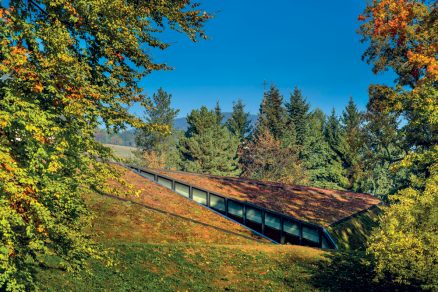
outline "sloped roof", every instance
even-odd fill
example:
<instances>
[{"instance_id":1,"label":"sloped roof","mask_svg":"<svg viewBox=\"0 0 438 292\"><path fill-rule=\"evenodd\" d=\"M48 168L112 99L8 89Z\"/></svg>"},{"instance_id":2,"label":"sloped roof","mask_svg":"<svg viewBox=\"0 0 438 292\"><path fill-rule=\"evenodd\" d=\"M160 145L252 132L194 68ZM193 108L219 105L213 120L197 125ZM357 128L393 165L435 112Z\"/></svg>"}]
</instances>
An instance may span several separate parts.
<instances>
[{"instance_id":1,"label":"sloped roof","mask_svg":"<svg viewBox=\"0 0 438 292\"><path fill-rule=\"evenodd\" d=\"M165 170L154 169L153 171L191 185L200 187L201 188L226 197L248 202L274 211L286 214L301 220L327 226L374 206L380 203L380 200L371 195L344 191L323 189L314 187L290 185L270 182L265 182L247 179L215 176Z\"/></svg>"}]
</instances>

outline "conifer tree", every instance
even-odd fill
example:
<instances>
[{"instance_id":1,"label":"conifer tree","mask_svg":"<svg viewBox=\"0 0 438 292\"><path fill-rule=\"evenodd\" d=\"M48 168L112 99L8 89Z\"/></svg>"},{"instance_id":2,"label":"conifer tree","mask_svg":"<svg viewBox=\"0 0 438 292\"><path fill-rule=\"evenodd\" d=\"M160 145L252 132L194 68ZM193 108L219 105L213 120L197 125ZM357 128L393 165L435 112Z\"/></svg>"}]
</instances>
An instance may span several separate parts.
<instances>
[{"instance_id":1,"label":"conifer tree","mask_svg":"<svg viewBox=\"0 0 438 292\"><path fill-rule=\"evenodd\" d=\"M341 121L345 137L344 152L343 154L345 166L347 169L347 174L350 184L350 189L354 190L358 190L358 183L363 173L362 157L363 151L363 132L361 131L362 115L358 110L356 105L351 97L350 98L348 103L342 114Z\"/></svg>"},{"instance_id":2,"label":"conifer tree","mask_svg":"<svg viewBox=\"0 0 438 292\"><path fill-rule=\"evenodd\" d=\"M141 103L144 109L144 120L149 124L159 126L167 130L162 132L153 131L147 128L138 129L136 133L136 141L137 147L141 149L136 155L140 159L136 159L136 163L146 167L157 168L176 168L178 163L177 144L179 132L174 129L173 125L179 110L171 107L171 101L172 95L168 93L160 87L157 92L150 98L144 99Z\"/></svg>"},{"instance_id":3,"label":"conifer tree","mask_svg":"<svg viewBox=\"0 0 438 292\"><path fill-rule=\"evenodd\" d=\"M283 105L283 97L279 91L278 88L273 85L271 85L270 89L264 93L264 97L261 104L255 132L256 136L259 133L264 133L266 130L270 132L273 137L277 140L281 139L284 133L287 123L287 116L286 111Z\"/></svg>"},{"instance_id":4,"label":"conifer tree","mask_svg":"<svg viewBox=\"0 0 438 292\"><path fill-rule=\"evenodd\" d=\"M308 124L309 111L310 107L306 100L303 96L301 91L296 87L295 87L293 92L290 96L290 101L286 105L289 120L294 126L296 134L297 142L298 145L303 145L305 140L309 125Z\"/></svg>"},{"instance_id":5,"label":"conifer tree","mask_svg":"<svg viewBox=\"0 0 438 292\"><path fill-rule=\"evenodd\" d=\"M232 134L236 135L239 139L241 141L246 138L247 134L251 131L251 127L249 117L249 113L245 112L245 106L241 100L239 99L237 102L233 103L233 110L231 116L226 123L227 127Z\"/></svg>"},{"instance_id":6,"label":"conifer tree","mask_svg":"<svg viewBox=\"0 0 438 292\"><path fill-rule=\"evenodd\" d=\"M330 147L343 162L345 158L344 156L345 150L345 136L344 131L340 122L336 114L335 109L333 109L330 116L328 118L326 124L324 128L324 136Z\"/></svg>"},{"instance_id":7,"label":"conifer tree","mask_svg":"<svg viewBox=\"0 0 438 292\"><path fill-rule=\"evenodd\" d=\"M220 124L218 119L222 114L219 106L217 105L214 111L210 111L204 106L199 110L193 110L187 118L189 126L184 137L180 139L179 148L181 155L181 168L186 171L217 175L232 176L238 175L240 171L238 164L237 150L239 145L239 141L237 137L229 132L225 126Z\"/></svg>"},{"instance_id":8,"label":"conifer tree","mask_svg":"<svg viewBox=\"0 0 438 292\"><path fill-rule=\"evenodd\" d=\"M222 125L222 121L223 123L224 116L220 107L219 100L218 102L217 100L216 105L214 110L217 122L218 125Z\"/></svg>"},{"instance_id":9,"label":"conifer tree","mask_svg":"<svg viewBox=\"0 0 438 292\"><path fill-rule=\"evenodd\" d=\"M367 105L367 110L364 116L365 123L364 130L365 157L364 162L364 175L360 182L360 191L370 193L378 196L385 200L389 194L393 194L396 190L407 186L406 173L402 171L396 172L390 170L391 165L401 159L407 151L403 147L404 141L403 137L404 133L400 128L399 114L391 112L381 112L379 102L386 93L388 88L384 86L374 85L369 87L369 101Z\"/></svg>"},{"instance_id":10,"label":"conifer tree","mask_svg":"<svg viewBox=\"0 0 438 292\"><path fill-rule=\"evenodd\" d=\"M306 171L299 157L299 148L296 144L296 134L293 122L288 121L287 113L283 103L283 98L277 88L273 84L270 88L264 95L260 108L259 116L255 130L249 142L242 147L241 155L241 159L243 166L243 176L250 177L256 179L267 180L295 184L304 184L308 182Z\"/></svg>"},{"instance_id":11,"label":"conifer tree","mask_svg":"<svg viewBox=\"0 0 438 292\"><path fill-rule=\"evenodd\" d=\"M157 92L153 94L152 98L147 98L142 101L141 105L143 106L145 119L147 123L163 126L168 129L167 133L161 133L147 129L141 129L137 131L136 142L138 147L145 151L159 151L161 146L165 143L169 136L173 131L173 127L174 121L179 111L178 109L173 109L171 106L171 101L172 95L166 92L163 88L159 88Z\"/></svg>"},{"instance_id":12,"label":"conifer tree","mask_svg":"<svg viewBox=\"0 0 438 292\"><path fill-rule=\"evenodd\" d=\"M306 169L309 175L310 185L315 186L333 189L343 189L348 186L348 181L345 175L345 171L342 166L342 162L338 156L331 148L329 144L324 137L325 115L321 110L317 109L308 115L308 127L306 137L301 152L301 158Z\"/></svg>"}]
</instances>

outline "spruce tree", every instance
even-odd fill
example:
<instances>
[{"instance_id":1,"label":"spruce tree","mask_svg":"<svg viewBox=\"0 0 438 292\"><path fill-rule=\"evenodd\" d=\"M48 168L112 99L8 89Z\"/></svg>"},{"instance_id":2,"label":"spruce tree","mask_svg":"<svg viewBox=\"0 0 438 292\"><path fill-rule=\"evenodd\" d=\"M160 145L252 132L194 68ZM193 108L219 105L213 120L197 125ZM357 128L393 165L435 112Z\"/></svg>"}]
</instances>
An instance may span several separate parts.
<instances>
[{"instance_id":1,"label":"spruce tree","mask_svg":"<svg viewBox=\"0 0 438 292\"><path fill-rule=\"evenodd\" d=\"M186 171L227 176L234 176L240 173L238 162L237 152L239 141L237 137L229 132L227 128L219 123L220 119L218 119L222 114L219 106L216 106L215 110L211 111L204 106L199 110L193 110L187 118L189 126L184 137L180 140L179 147L181 158L181 168Z\"/></svg>"},{"instance_id":2,"label":"spruce tree","mask_svg":"<svg viewBox=\"0 0 438 292\"><path fill-rule=\"evenodd\" d=\"M264 95L260 108L259 116L255 130L249 142L242 147L241 158L244 170L243 174L244 176L262 180L268 180L294 184L304 184L308 183L306 171L299 157L299 148L296 144L296 134L293 122L288 121L287 113L283 103L283 98L277 88L272 85L269 90Z\"/></svg>"},{"instance_id":3,"label":"spruce tree","mask_svg":"<svg viewBox=\"0 0 438 292\"><path fill-rule=\"evenodd\" d=\"M218 125L222 125L222 121L223 123L224 116L220 107L219 101L217 101L216 104L214 111L215 112L216 120L218 124Z\"/></svg>"},{"instance_id":4,"label":"spruce tree","mask_svg":"<svg viewBox=\"0 0 438 292\"><path fill-rule=\"evenodd\" d=\"M350 184L350 189L354 190L358 190L358 183L363 173L362 157L363 151L363 133L361 128L362 120L362 116L352 98L350 97L348 104L342 114L341 121L345 135L344 160L345 166L347 169L347 173Z\"/></svg>"},{"instance_id":5,"label":"spruce tree","mask_svg":"<svg viewBox=\"0 0 438 292\"><path fill-rule=\"evenodd\" d=\"M327 119L326 124L324 128L324 136L330 147L337 155L341 160L344 160L345 152L345 134L339 119L336 114L335 109L332 109L331 115Z\"/></svg>"},{"instance_id":6,"label":"spruce tree","mask_svg":"<svg viewBox=\"0 0 438 292\"><path fill-rule=\"evenodd\" d=\"M324 127L326 119L325 114L320 110L318 109L309 114L308 119L308 129L301 152L301 158L306 169L309 175L310 182L312 186L334 189L343 189L348 186L348 181L345 175L345 171L342 166L341 160L331 148L324 136Z\"/></svg>"},{"instance_id":7,"label":"spruce tree","mask_svg":"<svg viewBox=\"0 0 438 292\"><path fill-rule=\"evenodd\" d=\"M251 124L250 126L251 121L249 119L249 113L245 112L245 106L241 100L239 99L237 102L233 103L233 110L230 118L227 120L226 125L230 132L238 137L240 141L244 141L243 140L251 130Z\"/></svg>"},{"instance_id":8,"label":"spruce tree","mask_svg":"<svg viewBox=\"0 0 438 292\"><path fill-rule=\"evenodd\" d=\"M309 125L308 124L309 113L310 105L309 105L299 89L295 87L293 92L290 96L290 101L286 105L289 120L294 126L296 134L297 142L298 145L303 145L306 138L307 133Z\"/></svg>"},{"instance_id":9,"label":"spruce tree","mask_svg":"<svg viewBox=\"0 0 438 292\"><path fill-rule=\"evenodd\" d=\"M259 115L255 131L256 136L259 133L264 133L267 129L275 139L280 140L282 137L285 131L287 123L287 116L286 111L283 105L283 97L280 93L277 87L271 85L270 89L264 93L264 97L260 106Z\"/></svg>"}]
</instances>

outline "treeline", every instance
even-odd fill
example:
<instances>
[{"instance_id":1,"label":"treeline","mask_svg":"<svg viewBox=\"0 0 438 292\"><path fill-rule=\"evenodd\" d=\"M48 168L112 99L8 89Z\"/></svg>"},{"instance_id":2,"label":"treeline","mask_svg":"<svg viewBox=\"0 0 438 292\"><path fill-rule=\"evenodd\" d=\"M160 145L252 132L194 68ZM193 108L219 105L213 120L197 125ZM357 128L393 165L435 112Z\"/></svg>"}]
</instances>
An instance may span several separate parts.
<instances>
[{"instance_id":1,"label":"treeline","mask_svg":"<svg viewBox=\"0 0 438 292\"><path fill-rule=\"evenodd\" d=\"M211 110L204 106L194 110L187 116L188 128L185 132L175 130L172 126L179 110L171 108L171 95L161 89L143 104L147 123L167 125L169 129L168 135L147 130L137 131L136 143L142 149L141 158L138 162L145 166L176 169L201 173L229 176L238 176L294 184L309 185L326 188L350 190L371 193L382 197L394 191L403 184L402 174L391 172L390 165L404 156L399 115L381 113L369 103L365 112L359 111L352 98L339 116L334 109L329 116L319 109L311 110L311 106L300 90L296 87L286 100L277 87L273 85L264 94L256 124L252 127L244 104L239 100L234 103L231 115L225 122L219 103ZM381 94L377 88L370 87L371 96Z\"/></svg>"}]
</instances>

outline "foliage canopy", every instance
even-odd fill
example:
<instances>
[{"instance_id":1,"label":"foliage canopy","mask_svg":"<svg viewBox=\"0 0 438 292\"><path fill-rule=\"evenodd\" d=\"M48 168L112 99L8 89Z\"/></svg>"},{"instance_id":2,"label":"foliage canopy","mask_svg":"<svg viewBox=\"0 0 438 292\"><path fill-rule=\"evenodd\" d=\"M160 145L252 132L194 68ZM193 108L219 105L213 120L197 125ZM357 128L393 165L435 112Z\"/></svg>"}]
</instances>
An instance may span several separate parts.
<instances>
[{"instance_id":1,"label":"foliage canopy","mask_svg":"<svg viewBox=\"0 0 438 292\"><path fill-rule=\"evenodd\" d=\"M23 289L32 283L32 265L44 261L44 255L57 255L68 271L84 265L86 259L91 256L99 257L97 250L81 231L90 221L80 195L82 186L101 184L109 174L108 167L96 159L108 157L107 150L93 139L94 130L102 120L110 128L121 129L127 123L139 127L147 127L142 121L129 114L126 106L140 99L141 89L136 81L152 71L169 68L164 64L154 63L149 54L149 48L166 49L167 43L160 41L159 34L166 26L186 34L193 40L205 37L202 27L209 15L199 9L198 5L189 1L101 1L89 0L85 1L10 0L8 6L0 5L0 156L0 287L10 290Z\"/></svg>"}]
</instances>

